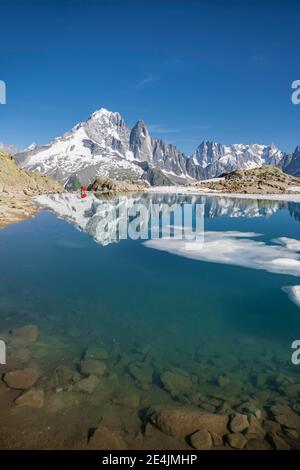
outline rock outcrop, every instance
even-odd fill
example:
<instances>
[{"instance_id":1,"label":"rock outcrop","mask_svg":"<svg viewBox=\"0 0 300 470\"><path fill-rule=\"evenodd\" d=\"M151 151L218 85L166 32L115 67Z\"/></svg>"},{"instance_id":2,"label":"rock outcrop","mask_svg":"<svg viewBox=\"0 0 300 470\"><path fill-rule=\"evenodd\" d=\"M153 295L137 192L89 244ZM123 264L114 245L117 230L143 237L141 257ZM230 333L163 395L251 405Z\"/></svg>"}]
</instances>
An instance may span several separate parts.
<instances>
[{"instance_id":1,"label":"rock outcrop","mask_svg":"<svg viewBox=\"0 0 300 470\"><path fill-rule=\"evenodd\" d=\"M38 210L32 199L32 196L62 192L62 188L58 182L47 176L23 170L17 166L14 159L7 154L0 151L0 228L10 223L14 223L27 218L35 214Z\"/></svg>"}]
</instances>

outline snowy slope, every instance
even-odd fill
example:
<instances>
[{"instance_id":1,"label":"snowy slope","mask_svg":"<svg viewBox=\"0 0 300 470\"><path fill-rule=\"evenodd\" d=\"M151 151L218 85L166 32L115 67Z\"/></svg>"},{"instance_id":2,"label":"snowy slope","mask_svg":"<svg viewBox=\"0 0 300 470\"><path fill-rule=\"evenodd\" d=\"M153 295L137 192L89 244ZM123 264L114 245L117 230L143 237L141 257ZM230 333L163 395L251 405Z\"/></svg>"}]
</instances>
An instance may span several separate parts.
<instances>
[{"instance_id":1,"label":"snowy slope","mask_svg":"<svg viewBox=\"0 0 300 470\"><path fill-rule=\"evenodd\" d=\"M139 178L143 172L138 166L129 162L133 160L133 154L129 150L129 145L126 145L126 138L128 141L130 131L125 124L119 113L111 113L103 109L91 115L87 122L76 125L72 130L57 138L48 145L41 147L36 147L31 150L17 154L16 159L19 164L29 170L39 172L53 176L61 182L65 183L71 175L75 174L79 176L82 171L92 167L96 168L95 175L90 176L110 176L110 172L115 173L121 172L125 169L133 177ZM81 181L87 183L90 181Z\"/></svg>"},{"instance_id":2,"label":"snowy slope","mask_svg":"<svg viewBox=\"0 0 300 470\"><path fill-rule=\"evenodd\" d=\"M158 170L174 183L217 177L223 173L239 169L248 169L268 164L282 167L284 159L289 164L287 156L274 145L246 144L239 144L227 145L210 141L203 141L190 157L186 156L174 145L151 137L144 121L138 121L132 129L127 126L121 115L117 112L111 112L103 108L91 115L87 121L77 124L73 129L44 146L32 146L15 156L17 163L27 169L50 175L65 185L70 180L77 179L83 184L88 184L96 177L108 177L120 179L148 179L144 163ZM153 178L153 170L151 184L158 184Z\"/></svg>"},{"instance_id":3,"label":"snowy slope","mask_svg":"<svg viewBox=\"0 0 300 470\"><path fill-rule=\"evenodd\" d=\"M204 141L198 147L191 157L195 164L201 166L201 174L202 178L210 178L219 176L223 173L233 171L237 169L249 169L262 166L268 164L277 166L285 154L274 145L266 146L267 145L251 144L247 145L241 144L235 144L227 146L219 143L208 141Z\"/></svg>"}]
</instances>

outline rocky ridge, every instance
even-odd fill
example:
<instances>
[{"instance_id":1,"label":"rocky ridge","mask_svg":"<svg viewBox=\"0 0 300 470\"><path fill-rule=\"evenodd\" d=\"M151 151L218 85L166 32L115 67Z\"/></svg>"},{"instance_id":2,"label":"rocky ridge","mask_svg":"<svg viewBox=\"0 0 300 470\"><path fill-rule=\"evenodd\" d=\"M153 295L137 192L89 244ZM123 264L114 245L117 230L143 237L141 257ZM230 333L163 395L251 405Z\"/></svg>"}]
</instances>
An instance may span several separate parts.
<instances>
[{"instance_id":1,"label":"rocky ridge","mask_svg":"<svg viewBox=\"0 0 300 470\"><path fill-rule=\"evenodd\" d=\"M37 212L37 208L33 201L32 197L41 194L49 194L62 192L62 187L57 181L47 176L29 172L18 167L12 157L5 153L0 151L0 228L10 223L14 223L25 219L33 215Z\"/></svg>"},{"instance_id":2,"label":"rocky ridge","mask_svg":"<svg viewBox=\"0 0 300 470\"><path fill-rule=\"evenodd\" d=\"M254 194L283 194L291 192L296 193L300 193L300 178L294 177L284 173L278 168L271 166L264 166L264 167L245 170L237 170L225 175L215 180L199 182L197 187L206 188L216 191L227 193Z\"/></svg>"}]
</instances>

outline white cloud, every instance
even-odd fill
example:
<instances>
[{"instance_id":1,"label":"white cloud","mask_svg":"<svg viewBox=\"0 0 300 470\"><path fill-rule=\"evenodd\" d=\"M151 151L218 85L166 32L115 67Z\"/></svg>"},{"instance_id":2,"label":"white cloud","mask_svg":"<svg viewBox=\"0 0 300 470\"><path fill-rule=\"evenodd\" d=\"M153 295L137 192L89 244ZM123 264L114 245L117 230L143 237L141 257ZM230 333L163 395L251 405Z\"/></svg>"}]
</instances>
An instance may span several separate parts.
<instances>
[{"instance_id":1,"label":"white cloud","mask_svg":"<svg viewBox=\"0 0 300 470\"><path fill-rule=\"evenodd\" d=\"M151 74L149 75L138 83L137 86L138 89L142 89L143 88L149 84L150 84L156 81L159 78L156 76Z\"/></svg>"}]
</instances>

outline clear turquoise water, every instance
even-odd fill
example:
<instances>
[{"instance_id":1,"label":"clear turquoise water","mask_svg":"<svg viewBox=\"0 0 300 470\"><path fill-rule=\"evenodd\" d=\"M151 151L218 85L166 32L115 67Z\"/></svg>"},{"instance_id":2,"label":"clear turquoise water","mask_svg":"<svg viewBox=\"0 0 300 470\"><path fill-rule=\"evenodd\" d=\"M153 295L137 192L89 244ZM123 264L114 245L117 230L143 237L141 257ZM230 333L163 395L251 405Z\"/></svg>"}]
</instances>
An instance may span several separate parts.
<instances>
[{"instance_id":1,"label":"clear turquoise water","mask_svg":"<svg viewBox=\"0 0 300 470\"><path fill-rule=\"evenodd\" d=\"M60 345L55 353L51 347L41 361L45 377L49 378L61 359L59 347L65 343L64 357L74 363L82 357L84 348L101 340L109 352L109 373L118 375L120 382L130 380L141 394L142 404L151 404L151 394L156 400L192 402L191 397L170 396L161 383L159 374L176 366L192 375L198 373L199 364L203 366L202 377L197 387L209 400L214 394L235 397L241 402L250 398L264 402L271 398L285 397L285 389L276 382L276 376L280 374L291 377L292 383L298 382L300 366L291 365L291 342L300 337L300 309L281 288L300 284L297 276L213 262L190 259L163 251L147 248L141 240L124 240L104 246L94 241L87 233L77 230L74 225L45 209L33 219L0 230L0 330L5 331L9 328L29 323L37 324L45 343L53 341L53 336L59 338ZM201 197L197 201L205 204L205 231L223 232L232 231L261 233L260 240L270 244L273 238L283 237L300 240L300 204L269 201L240 200L212 197ZM128 363L141 360L153 369L153 379L146 387L128 373ZM223 392L218 383L218 377L223 374L231 379L232 388ZM270 374L267 382L258 387L255 377L260 374ZM182 196L179 201L184 202L188 197Z\"/></svg>"}]
</instances>

